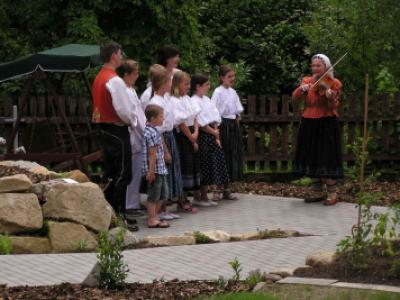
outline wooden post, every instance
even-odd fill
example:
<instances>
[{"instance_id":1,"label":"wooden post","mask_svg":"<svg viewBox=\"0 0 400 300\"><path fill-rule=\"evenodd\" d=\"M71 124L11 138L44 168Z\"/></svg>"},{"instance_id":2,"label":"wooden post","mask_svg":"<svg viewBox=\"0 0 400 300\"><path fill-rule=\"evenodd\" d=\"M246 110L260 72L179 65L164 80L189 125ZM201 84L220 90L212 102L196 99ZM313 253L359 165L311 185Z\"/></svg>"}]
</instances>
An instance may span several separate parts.
<instances>
[{"instance_id":1,"label":"wooden post","mask_svg":"<svg viewBox=\"0 0 400 300\"><path fill-rule=\"evenodd\" d=\"M360 177L360 193L363 194L365 189L364 181L365 163L366 156L365 154L367 141L368 137L367 134L368 112L368 98L369 82L369 78L367 73L365 76L365 85L364 106L364 113L363 134L362 149L361 156ZM357 224L358 228L358 234L360 234L360 230L362 214L362 203L359 203L358 212L358 220Z\"/></svg>"}]
</instances>

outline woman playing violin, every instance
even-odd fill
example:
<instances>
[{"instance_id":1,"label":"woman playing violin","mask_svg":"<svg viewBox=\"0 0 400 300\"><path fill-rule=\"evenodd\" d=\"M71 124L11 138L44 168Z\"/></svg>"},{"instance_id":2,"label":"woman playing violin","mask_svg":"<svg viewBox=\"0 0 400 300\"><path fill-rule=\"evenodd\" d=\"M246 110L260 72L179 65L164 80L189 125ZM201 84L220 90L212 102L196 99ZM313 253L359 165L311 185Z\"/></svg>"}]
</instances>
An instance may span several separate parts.
<instances>
[{"instance_id":1,"label":"woman playing violin","mask_svg":"<svg viewBox=\"0 0 400 300\"><path fill-rule=\"evenodd\" d=\"M313 181L310 195L306 197L305 202L312 202L324 200L324 205L335 205L338 199L336 184L337 180L343 178L343 164L341 140L337 109L340 105L340 101L339 97L341 93L342 85L338 79L334 78L333 71L329 58L325 55L321 54L317 54L312 57L311 62L312 76L303 78L299 87L294 90L292 97L295 101L304 100L304 107L297 140L297 145L294 164L294 170L298 175L311 177Z\"/></svg>"}]
</instances>

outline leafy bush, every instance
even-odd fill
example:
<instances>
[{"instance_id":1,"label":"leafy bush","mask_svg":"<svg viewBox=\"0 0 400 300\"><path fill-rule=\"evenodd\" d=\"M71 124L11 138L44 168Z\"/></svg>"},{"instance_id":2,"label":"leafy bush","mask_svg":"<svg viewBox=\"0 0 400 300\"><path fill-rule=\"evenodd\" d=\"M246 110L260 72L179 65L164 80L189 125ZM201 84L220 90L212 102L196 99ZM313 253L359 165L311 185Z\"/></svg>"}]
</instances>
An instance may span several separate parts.
<instances>
[{"instance_id":1,"label":"leafy bush","mask_svg":"<svg viewBox=\"0 0 400 300\"><path fill-rule=\"evenodd\" d=\"M97 253L98 265L98 274L99 286L110 289L119 288L125 285L125 280L129 271L127 264L123 262L122 247L124 241L124 237L125 231L121 229L116 236L115 240L113 243L109 237L107 232L100 232L99 234L98 255Z\"/></svg>"}]
</instances>

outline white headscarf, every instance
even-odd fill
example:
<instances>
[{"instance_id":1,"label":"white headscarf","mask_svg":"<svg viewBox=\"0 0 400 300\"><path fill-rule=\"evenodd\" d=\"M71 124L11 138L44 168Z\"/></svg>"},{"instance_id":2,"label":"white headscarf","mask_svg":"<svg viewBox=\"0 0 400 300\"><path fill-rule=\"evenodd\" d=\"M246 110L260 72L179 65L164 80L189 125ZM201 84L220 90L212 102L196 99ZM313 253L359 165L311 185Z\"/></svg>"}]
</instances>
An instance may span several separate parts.
<instances>
[{"instance_id":1,"label":"white headscarf","mask_svg":"<svg viewBox=\"0 0 400 300\"><path fill-rule=\"evenodd\" d=\"M329 58L326 55L322 54L317 54L312 57L311 61L315 59L319 59L322 60L326 68L327 69L331 67L331 63ZM329 77L333 79L334 77L333 68L331 68L327 74Z\"/></svg>"}]
</instances>

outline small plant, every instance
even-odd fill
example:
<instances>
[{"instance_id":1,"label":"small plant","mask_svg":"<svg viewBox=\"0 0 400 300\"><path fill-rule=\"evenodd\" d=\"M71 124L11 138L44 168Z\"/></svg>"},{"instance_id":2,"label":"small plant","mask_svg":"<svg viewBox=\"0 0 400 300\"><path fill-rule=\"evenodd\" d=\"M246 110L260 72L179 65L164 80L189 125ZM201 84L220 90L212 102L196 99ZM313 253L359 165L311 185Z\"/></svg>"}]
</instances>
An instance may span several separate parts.
<instances>
[{"instance_id":1,"label":"small plant","mask_svg":"<svg viewBox=\"0 0 400 300\"><path fill-rule=\"evenodd\" d=\"M117 234L114 242L110 240L107 232L101 232L99 235L99 241L97 258L98 260L98 275L99 285L104 288L111 289L119 288L125 285L125 280L129 271L127 264L123 262L122 247L124 240L125 229L121 229Z\"/></svg>"},{"instance_id":2,"label":"small plant","mask_svg":"<svg viewBox=\"0 0 400 300\"><path fill-rule=\"evenodd\" d=\"M259 269L256 269L256 270L249 272L249 274L245 280L245 281L249 286L251 289L255 287L258 283L262 281L262 275Z\"/></svg>"},{"instance_id":3,"label":"small plant","mask_svg":"<svg viewBox=\"0 0 400 300\"><path fill-rule=\"evenodd\" d=\"M287 236L285 232L278 228L279 229L273 230L269 230L267 229L261 230L257 228L257 231L260 239L276 238L280 238L285 237Z\"/></svg>"},{"instance_id":4,"label":"small plant","mask_svg":"<svg viewBox=\"0 0 400 300\"><path fill-rule=\"evenodd\" d=\"M298 186L302 186L306 187L311 185L312 183L312 179L308 177L302 177L302 178L295 180L294 179L291 183Z\"/></svg>"},{"instance_id":5,"label":"small plant","mask_svg":"<svg viewBox=\"0 0 400 300\"><path fill-rule=\"evenodd\" d=\"M79 240L78 243L77 247L76 252L81 252L79 253L87 252L88 250L88 244L86 240Z\"/></svg>"},{"instance_id":6,"label":"small plant","mask_svg":"<svg viewBox=\"0 0 400 300\"><path fill-rule=\"evenodd\" d=\"M216 284L218 288L223 289L227 286L228 282L221 274L218 278L218 279L215 280L215 284Z\"/></svg>"},{"instance_id":7,"label":"small plant","mask_svg":"<svg viewBox=\"0 0 400 300\"><path fill-rule=\"evenodd\" d=\"M234 282L238 282L240 279L240 274L242 270L241 265L241 264L238 260L236 256L232 261L229 262L229 263L233 270L235 274L232 278L231 280Z\"/></svg>"},{"instance_id":8,"label":"small plant","mask_svg":"<svg viewBox=\"0 0 400 300\"><path fill-rule=\"evenodd\" d=\"M11 253L12 249L12 245L11 240L7 234L3 235L0 234L0 255L7 255Z\"/></svg>"},{"instance_id":9,"label":"small plant","mask_svg":"<svg viewBox=\"0 0 400 300\"><path fill-rule=\"evenodd\" d=\"M212 240L206 235L198 231L194 231L193 234L193 235L195 238L196 244L202 244L213 243L213 240Z\"/></svg>"}]
</instances>

